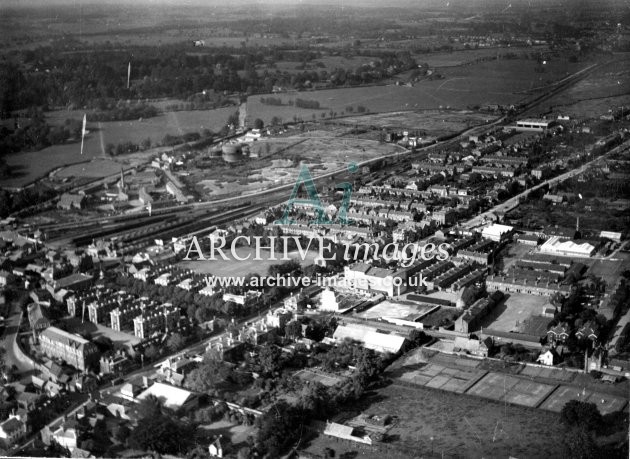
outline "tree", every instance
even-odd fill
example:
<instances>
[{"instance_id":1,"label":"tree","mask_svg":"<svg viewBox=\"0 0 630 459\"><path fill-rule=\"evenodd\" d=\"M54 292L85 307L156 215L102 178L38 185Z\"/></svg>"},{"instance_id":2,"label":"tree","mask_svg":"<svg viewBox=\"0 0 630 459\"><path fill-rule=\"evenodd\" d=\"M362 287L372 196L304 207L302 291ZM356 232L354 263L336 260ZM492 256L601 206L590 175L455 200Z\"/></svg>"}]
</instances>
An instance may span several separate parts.
<instances>
[{"instance_id":1,"label":"tree","mask_svg":"<svg viewBox=\"0 0 630 459\"><path fill-rule=\"evenodd\" d=\"M232 378L232 370L224 363L209 356L206 356L200 366L189 373L186 377L185 382L185 386L197 392L209 392L215 389L218 385L227 380Z\"/></svg>"},{"instance_id":2,"label":"tree","mask_svg":"<svg viewBox=\"0 0 630 459\"><path fill-rule=\"evenodd\" d=\"M144 355L146 359L152 360L158 356L159 354L159 350L155 345L151 344L144 351Z\"/></svg>"},{"instance_id":3,"label":"tree","mask_svg":"<svg viewBox=\"0 0 630 459\"><path fill-rule=\"evenodd\" d=\"M282 352L279 347L269 344L264 344L260 349L259 355L258 357L262 372L271 375L281 370L282 366L281 360Z\"/></svg>"},{"instance_id":4,"label":"tree","mask_svg":"<svg viewBox=\"0 0 630 459\"><path fill-rule=\"evenodd\" d=\"M285 335L290 338L295 339L299 339L302 335L302 326L300 322L296 320L294 320L286 324L285 329Z\"/></svg>"},{"instance_id":5,"label":"tree","mask_svg":"<svg viewBox=\"0 0 630 459\"><path fill-rule=\"evenodd\" d=\"M571 400L566 403L561 412L561 422L568 427L574 427L588 431L597 431L602 425L602 417L597 407L594 403L584 402L575 400Z\"/></svg>"},{"instance_id":6,"label":"tree","mask_svg":"<svg viewBox=\"0 0 630 459\"><path fill-rule=\"evenodd\" d=\"M257 129L261 129L264 127L264 123L262 119L258 118L257 117L254 121L254 128Z\"/></svg>"},{"instance_id":7,"label":"tree","mask_svg":"<svg viewBox=\"0 0 630 459\"><path fill-rule=\"evenodd\" d=\"M294 444L302 437L304 418L303 411L298 408L293 407L284 401L281 401L271 406L268 411L258 418L257 422L259 429L257 436L257 446L260 451L267 454L267 457L280 457L284 451Z\"/></svg>"},{"instance_id":8,"label":"tree","mask_svg":"<svg viewBox=\"0 0 630 459\"><path fill-rule=\"evenodd\" d=\"M161 401L154 395L150 394L142 400L138 405L138 412L141 419L145 419L154 417L162 415L163 410L163 406Z\"/></svg>"},{"instance_id":9,"label":"tree","mask_svg":"<svg viewBox=\"0 0 630 459\"><path fill-rule=\"evenodd\" d=\"M167 342L168 347L172 352L176 352L184 346L185 341L183 337L180 333L173 333L169 338Z\"/></svg>"},{"instance_id":10,"label":"tree","mask_svg":"<svg viewBox=\"0 0 630 459\"><path fill-rule=\"evenodd\" d=\"M185 453L189 446L194 444L193 439L193 431L189 426L179 423L164 415L160 415L145 419L136 426L129 437L129 443L130 447L148 451L154 451L161 454L180 454Z\"/></svg>"},{"instance_id":11,"label":"tree","mask_svg":"<svg viewBox=\"0 0 630 459\"><path fill-rule=\"evenodd\" d=\"M573 459L589 459L597 457L598 449L591 433L586 430L578 428L573 428L563 437L564 456Z\"/></svg>"}]
</instances>

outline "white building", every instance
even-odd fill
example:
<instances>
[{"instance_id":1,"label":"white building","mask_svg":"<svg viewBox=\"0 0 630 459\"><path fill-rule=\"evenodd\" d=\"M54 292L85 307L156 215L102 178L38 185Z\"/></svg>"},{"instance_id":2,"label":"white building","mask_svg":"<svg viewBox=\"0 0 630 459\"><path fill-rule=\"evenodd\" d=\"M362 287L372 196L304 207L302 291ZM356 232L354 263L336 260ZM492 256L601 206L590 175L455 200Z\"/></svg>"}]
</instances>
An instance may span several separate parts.
<instances>
[{"instance_id":1,"label":"white building","mask_svg":"<svg viewBox=\"0 0 630 459\"><path fill-rule=\"evenodd\" d=\"M333 339L338 343L340 343L347 339L360 342L366 348L371 349L377 352L396 354L401 350L405 342L406 338L395 334L380 333L376 328L369 326L357 324L338 325L333 335Z\"/></svg>"},{"instance_id":2,"label":"white building","mask_svg":"<svg viewBox=\"0 0 630 459\"><path fill-rule=\"evenodd\" d=\"M482 233L482 237L494 241L499 242L506 238L511 234L513 230L512 226L496 224L493 224L483 229Z\"/></svg>"},{"instance_id":3,"label":"white building","mask_svg":"<svg viewBox=\"0 0 630 459\"><path fill-rule=\"evenodd\" d=\"M540 248L540 252L543 253L563 256L576 257L591 257L595 252L595 246L585 242L580 244L574 242L570 240L562 240L562 238L558 236L554 236L545 242Z\"/></svg>"},{"instance_id":4,"label":"white building","mask_svg":"<svg viewBox=\"0 0 630 459\"><path fill-rule=\"evenodd\" d=\"M540 119L525 119L521 120L518 120L516 124L516 130L521 131L537 131L541 132L547 129L552 126L553 122L548 120Z\"/></svg>"}]
</instances>

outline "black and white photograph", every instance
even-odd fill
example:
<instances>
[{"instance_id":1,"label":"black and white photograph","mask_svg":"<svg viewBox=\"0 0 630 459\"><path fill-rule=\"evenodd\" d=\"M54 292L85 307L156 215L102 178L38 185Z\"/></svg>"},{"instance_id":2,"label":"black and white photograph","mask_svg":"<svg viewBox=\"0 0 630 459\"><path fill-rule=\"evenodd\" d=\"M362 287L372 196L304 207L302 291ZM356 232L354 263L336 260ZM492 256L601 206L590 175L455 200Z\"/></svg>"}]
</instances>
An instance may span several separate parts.
<instances>
[{"instance_id":1,"label":"black and white photograph","mask_svg":"<svg viewBox=\"0 0 630 459\"><path fill-rule=\"evenodd\" d=\"M0 0L0 457L162 459L625 459L630 453L630 0L4 0Z\"/></svg>"}]
</instances>

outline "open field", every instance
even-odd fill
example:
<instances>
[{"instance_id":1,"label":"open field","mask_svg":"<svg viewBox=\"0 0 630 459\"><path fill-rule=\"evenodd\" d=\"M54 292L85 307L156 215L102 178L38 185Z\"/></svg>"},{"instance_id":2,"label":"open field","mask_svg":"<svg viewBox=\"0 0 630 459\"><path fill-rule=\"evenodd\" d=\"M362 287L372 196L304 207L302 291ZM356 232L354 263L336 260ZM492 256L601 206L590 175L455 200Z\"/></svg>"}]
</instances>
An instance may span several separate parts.
<instances>
[{"instance_id":1,"label":"open field","mask_svg":"<svg viewBox=\"0 0 630 459\"><path fill-rule=\"evenodd\" d=\"M556 414L486 401L449 392L419 387L409 387L394 384L377 391L372 401L369 397L358 409L365 413L388 414L397 417L387 435L392 439L387 444L387 448L377 451L361 448L351 445L349 449L342 443L323 436L318 437L307 450L321 455L325 442L338 452L359 450L360 457L372 458L393 457L408 458L434 455L447 458L458 457L475 458L512 456L522 458L557 457L561 455L561 440L563 433Z\"/></svg>"},{"instance_id":2,"label":"open field","mask_svg":"<svg viewBox=\"0 0 630 459\"><path fill-rule=\"evenodd\" d=\"M359 105L366 107L370 112L377 113L394 111L451 108L465 109L470 106L493 103L504 104L513 104L530 99L538 88L543 88L575 71L587 67L588 63L570 63L565 59L558 58L547 63L543 72L538 72L536 60L519 59L483 62L465 66L444 69L442 79L419 82L412 87L391 85L387 86L357 87L275 94L273 97L280 98L285 105L279 106L271 106L262 104L259 99L268 95L256 95L248 98L248 115L251 119L260 118L268 123L274 115L286 121L292 121L294 116L305 120L318 119L329 119L331 111L339 116L348 114L347 107L351 105L355 111ZM298 98L318 101L322 109L316 110L299 108L289 105L289 101Z\"/></svg>"},{"instance_id":3,"label":"open field","mask_svg":"<svg viewBox=\"0 0 630 459\"><path fill-rule=\"evenodd\" d=\"M199 260L181 261L178 265L185 269L189 269L201 274L210 274L221 277L243 277L251 273L256 273L262 276L267 276L268 267L287 262L280 259L283 255L279 252L276 253L277 260L273 261L267 258L271 256L265 250L261 251L261 256L262 260L256 261L251 260L256 256L254 248L244 247L238 247L234 250L239 257L243 258L251 255L250 260L238 261L232 259L226 260L220 259L220 255L217 255L218 260ZM307 251L304 261L300 260L299 252L289 252L288 257L299 261L304 267L313 264L313 260L319 255L317 251ZM229 245L225 250L226 257L230 258Z\"/></svg>"},{"instance_id":4,"label":"open field","mask_svg":"<svg viewBox=\"0 0 630 459\"><path fill-rule=\"evenodd\" d=\"M515 293L510 293L506 300L495 308L484 320L483 327L506 332L518 330L518 324L533 315L540 315L544 304L548 303L548 298L544 296L531 295Z\"/></svg>"},{"instance_id":5,"label":"open field","mask_svg":"<svg viewBox=\"0 0 630 459\"><path fill-rule=\"evenodd\" d=\"M359 317L369 319L384 317L389 317L409 320L413 321L418 317L426 313L436 307L431 305L421 305L413 303L408 303L386 300L356 315Z\"/></svg>"},{"instance_id":6,"label":"open field","mask_svg":"<svg viewBox=\"0 0 630 459\"><path fill-rule=\"evenodd\" d=\"M555 386L519 378L509 375L490 372L469 389L466 393L469 395L473 395L498 401L504 401L508 403L529 407L537 407L555 388Z\"/></svg>"},{"instance_id":7,"label":"open field","mask_svg":"<svg viewBox=\"0 0 630 459\"><path fill-rule=\"evenodd\" d=\"M80 154L80 142L51 146L39 151L15 153L5 156L7 164L16 170L15 176L2 180L2 186L23 186L45 175L52 170L65 165L69 165L101 157L108 157L105 153L105 148L108 143L116 144L129 141L137 144L149 137L154 145L161 141L166 134L177 135L188 132L198 132L205 128L215 132L225 124L229 115L235 112L234 106L215 110L201 111L186 111L170 112L153 118L133 121L99 122L88 122L87 128L90 132L84 143L83 155ZM47 114L52 124L62 122L67 118L81 119L82 115L68 117L68 112L55 112ZM116 158L124 162L125 155Z\"/></svg>"},{"instance_id":8,"label":"open field","mask_svg":"<svg viewBox=\"0 0 630 459\"><path fill-rule=\"evenodd\" d=\"M626 406L628 402L627 398L593 391L586 388L581 389L577 387L569 386L559 386L540 407L543 409L556 412L560 412L568 400L579 400L594 403L602 414L607 414L621 410Z\"/></svg>"},{"instance_id":9,"label":"open field","mask_svg":"<svg viewBox=\"0 0 630 459\"><path fill-rule=\"evenodd\" d=\"M409 111L373 114L360 116L352 116L341 119L339 123L351 126L368 126L380 129L395 129L416 130L420 131L425 135L439 137L450 135L474 127L488 123L496 119L492 116L467 110L425 110L423 111Z\"/></svg>"},{"instance_id":10,"label":"open field","mask_svg":"<svg viewBox=\"0 0 630 459\"><path fill-rule=\"evenodd\" d=\"M627 90L630 84L629 59L620 59L597 70L567 90L549 100L548 104L553 107L554 112L584 119L595 118L607 113L609 109L617 109L623 104L630 104L630 97Z\"/></svg>"},{"instance_id":11,"label":"open field","mask_svg":"<svg viewBox=\"0 0 630 459\"><path fill-rule=\"evenodd\" d=\"M623 272L630 269L630 253L627 253L619 251L611 259L605 260L600 259L594 260L591 259L592 263L588 270L588 274L592 274L605 280L610 285L614 285Z\"/></svg>"},{"instance_id":12,"label":"open field","mask_svg":"<svg viewBox=\"0 0 630 459\"><path fill-rule=\"evenodd\" d=\"M94 178L98 178L113 175L120 172L121 168L123 168L123 164L114 160L107 159L96 158L88 162L72 165L58 170L54 175L58 178L83 177Z\"/></svg>"}]
</instances>

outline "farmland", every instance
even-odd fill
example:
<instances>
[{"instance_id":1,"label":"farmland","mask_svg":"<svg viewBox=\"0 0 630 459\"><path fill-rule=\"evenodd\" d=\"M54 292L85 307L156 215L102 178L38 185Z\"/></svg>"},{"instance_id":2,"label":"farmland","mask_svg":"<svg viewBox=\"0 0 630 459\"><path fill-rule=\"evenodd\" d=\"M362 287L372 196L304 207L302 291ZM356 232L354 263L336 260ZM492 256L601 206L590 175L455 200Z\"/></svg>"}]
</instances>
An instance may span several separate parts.
<instances>
[{"instance_id":1,"label":"farmland","mask_svg":"<svg viewBox=\"0 0 630 459\"><path fill-rule=\"evenodd\" d=\"M360 104L373 113L409 110L420 110L444 108L448 107L462 109L473 106L492 103L503 104L514 104L529 100L540 89L578 70L587 67L587 63L570 63L565 59L559 58L546 63L542 72L535 60L525 59L516 59L484 62L458 67L447 68L442 71L443 79L421 81L411 87L394 85L330 89L318 91L297 91L274 95L283 100L284 106L266 106L260 102L261 95L248 97L248 115L251 119L260 118L269 123L274 115L286 122L292 121L294 117L306 120L317 119L329 119L331 112L337 116L349 115L347 108L352 106L355 111ZM322 108L318 110L298 108L288 102L297 98L317 100Z\"/></svg>"},{"instance_id":2,"label":"farmland","mask_svg":"<svg viewBox=\"0 0 630 459\"><path fill-rule=\"evenodd\" d=\"M85 139L83 156L80 152L80 143L71 143L51 146L39 151L15 153L5 157L8 164L18 170L15 175L2 181L4 186L23 186L45 175L52 170L63 166L82 162L95 158L107 156L104 149L108 143L116 144L129 141L137 144L149 137L154 145L161 141L166 134L177 135L188 132L198 132L204 128L216 132L226 123L227 117L236 110L233 106L214 110L200 111L185 111L169 112L153 118L133 121L89 122L87 128L90 133ZM83 112L48 112L47 117L52 124L61 123L68 118L80 119ZM125 160L124 155L120 159Z\"/></svg>"}]
</instances>

